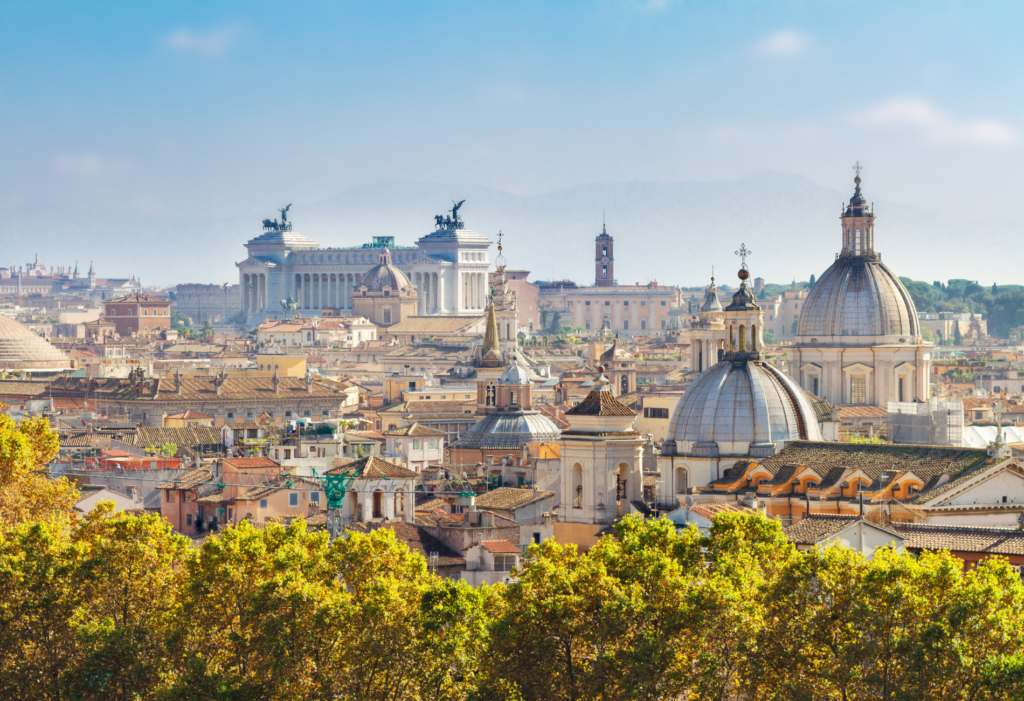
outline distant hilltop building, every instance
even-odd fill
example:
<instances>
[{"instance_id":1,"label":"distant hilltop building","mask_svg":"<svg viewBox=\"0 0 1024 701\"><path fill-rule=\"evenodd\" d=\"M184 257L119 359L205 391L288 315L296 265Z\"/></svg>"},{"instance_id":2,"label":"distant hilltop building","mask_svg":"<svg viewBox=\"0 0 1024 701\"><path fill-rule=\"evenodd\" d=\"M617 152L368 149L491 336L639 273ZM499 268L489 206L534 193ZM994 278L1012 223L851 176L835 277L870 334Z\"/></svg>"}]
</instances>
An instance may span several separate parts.
<instances>
[{"instance_id":1,"label":"distant hilltop building","mask_svg":"<svg viewBox=\"0 0 1024 701\"><path fill-rule=\"evenodd\" d=\"M644 335L670 328L673 319L669 314L683 303L681 293L676 287L659 285L655 280L646 284L619 285L614 275L614 239L603 225L602 232L595 239L595 281L593 287L579 286L571 281L565 280L539 285L539 305L541 313L541 325L557 332L556 326L579 328L596 333L605 329L624 336Z\"/></svg>"},{"instance_id":2,"label":"distant hilltop building","mask_svg":"<svg viewBox=\"0 0 1024 701\"><path fill-rule=\"evenodd\" d=\"M295 312L317 315L351 315L364 287L368 295L383 298L394 292L398 298L388 314L386 302L376 300L374 313L382 323L389 317L392 324L411 312L418 315L481 316L485 310L489 287L488 277L490 240L466 228L459 214L463 202L454 203L449 215L435 215L435 230L417 240L415 246L396 246L393 236L374 236L370 243L348 247L321 247L314 241L294 231L288 216L289 206L280 209L283 221L263 220L263 233L247 242L248 257L238 264L242 315L246 326L256 325L268 319L291 317ZM382 283L380 276L381 256L386 251L389 266L400 271L402 278L396 289Z\"/></svg>"},{"instance_id":3,"label":"distant hilltop building","mask_svg":"<svg viewBox=\"0 0 1024 701\"><path fill-rule=\"evenodd\" d=\"M34 261L21 266L0 267L0 296L42 295L65 292L95 293L96 295L123 294L141 291L141 283L132 276L128 278L97 278L91 263L88 272L84 275L79 274L77 262L73 267L69 266L47 267L39 262L38 254Z\"/></svg>"}]
</instances>

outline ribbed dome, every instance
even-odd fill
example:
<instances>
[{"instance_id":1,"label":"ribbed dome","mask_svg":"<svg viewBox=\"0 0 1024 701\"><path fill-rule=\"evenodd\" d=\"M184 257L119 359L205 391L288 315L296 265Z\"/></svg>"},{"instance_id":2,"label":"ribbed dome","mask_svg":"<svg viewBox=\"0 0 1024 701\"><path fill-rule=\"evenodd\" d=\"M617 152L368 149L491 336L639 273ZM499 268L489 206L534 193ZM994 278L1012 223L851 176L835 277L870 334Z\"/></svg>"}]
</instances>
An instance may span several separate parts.
<instances>
[{"instance_id":1,"label":"ribbed dome","mask_svg":"<svg viewBox=\"0 0 1024 701\"><path fill-rule=\"evenodd\" d=\"M485 416L458 439L452 447L459 448L518 448L527 443L557 441L561 435L560 429L544 414L538 411L514 411L504 412L500 411Z\"/></svg>"},{"instance_id":2,"label":"ribbed dome","mask_svg":"<svg viewBox=\"0 0 1024 701\"><path fill-rule=\"evenodd\" d=\"M501 374L498 380L498 384L515 385L527 385L531 383L527 368L515 357L512 364Z\"/></svg>"},{"instance_id":3,"label":"ribbed dome","mask_svg":"<svg viewBox=\"0 0 1024 701\"><path fill-rule=\"evenodd\" d=\"M391 255L386 247L381 253L378 265L370 269L363 277L361 284L371 292L378 292L388 287L396 291L408 290L413 286L407 276L400 270L392 264Z\"/></svg>"},{"instance_id":4,"label":"ribbed dome","mask_svg":"<svg viewBox=\"0 0 1024 701\"><path fill-rule=\"evenodd\" d=\"M0 369L65 369L70 367L70 362L67 356L44 339L13 319L0 315Z\"/></svg>"},{"instance_id":5,"label":"ribbed dome","mask_svg":"<svg viewBox=\"0 0 1024 701\"><path fill-rule=\"evenodd\" d=\"M810 291L799 318L797 336L815 338L818 343L828 342L829 337L856 336L899 336L912 343L919 332L917 313L910 294L895 275L875 256L840 256L821 277Z\"/></svg>"},{"instance_id":6,"label":"ribbed dome","mask_svg":"<svg viewBox=\"0 0 1024 701\"><path fill-rule=\"evenodd\" d=\"M726 358L701 374L686 392L676 407L669 429L669 437L675 440L678 452L709 456L721 454L774 454L775 442L797 440L821 440L815 413L807 396L791 378L769 364L746 358L746 354L735 354L739 359ZM723 445L728 443L745 445Z\"/></svg>"}]
</instances>

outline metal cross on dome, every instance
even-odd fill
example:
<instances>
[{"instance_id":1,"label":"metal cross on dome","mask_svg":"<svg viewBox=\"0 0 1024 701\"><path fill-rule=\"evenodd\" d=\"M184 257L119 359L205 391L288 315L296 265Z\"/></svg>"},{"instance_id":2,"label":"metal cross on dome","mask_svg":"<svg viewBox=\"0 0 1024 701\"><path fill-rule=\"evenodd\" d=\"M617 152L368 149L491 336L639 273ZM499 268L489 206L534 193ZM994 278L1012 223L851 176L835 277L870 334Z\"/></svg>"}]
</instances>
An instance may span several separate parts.
<instances>
[{"instance_id":1,"label":"metal cross on dome","mask_svg":"<svg viewBox=\"0 0 1024 701\"><path fill-rule=\"evenodd\" d=\"M859 177L859 173L861 172L862 168L862 167L858 160L853 168L855 171L857 177Z\"/></svg>"},{"instance_id":2,"label":"metal cross on dome","mask_svg":"<svg viewBox=\"0 0 1024 701\"><path fill-rule=\"evenodd\" d=\"M741 260L741 264L744 269L746 269L746 256L752 255L752 251L746 248L745 244L741 244L741 248L734 252L736 255L740 256Z\"/></svg>"}]
</instances>

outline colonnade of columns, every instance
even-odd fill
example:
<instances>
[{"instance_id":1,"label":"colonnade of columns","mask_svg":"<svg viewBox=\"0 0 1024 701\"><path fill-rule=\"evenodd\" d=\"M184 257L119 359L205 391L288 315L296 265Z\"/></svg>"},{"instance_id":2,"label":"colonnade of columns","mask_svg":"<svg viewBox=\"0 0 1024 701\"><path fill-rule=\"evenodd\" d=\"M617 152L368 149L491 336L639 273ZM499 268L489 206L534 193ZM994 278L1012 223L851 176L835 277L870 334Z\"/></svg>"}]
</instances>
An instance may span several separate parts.
<instances>
[{"instance_id":1,"label":"colonnade of columns","mask_svg":"<svg viewBox=\"0 0 1024 701\"><path fill-rule=\"evenodd\" d=\"M361 282L361 275L354 273L296 273L294 277L294 284L293 298L298 304L300 309L311 310L317 310L327 307L341 309L351 309L352 299Z\"/></svg>"},{"instance_id":2,"label":"colonnade of columns","mask_svg":"<svg viewBox=\"0 0 1024 701\"><path fill-rule=\"evenodd\" d=\"M476 273L472 272L461 273L462 281L462 308L468 310L476 309L481 310L485 309L487 300L488 288L487 273L483 272Z\"/></svg>"},{"instance_id":3,"label":"colonnade of columns","mask_svg":"<svg viewBox=\"0 0 1024 701\"><path fill-rule=\"evenodd\" d=\"M409 276L419 295L418 308L418 315L432 314L445 311L444 300L444 277L435 273L414 272Z\"/></svg>"},{"instance_id":4,"label":"colonnade of columns","mask_svg":"<svg viewBox=\"0 0 1024 701\"><path fill-rule=\"evenodd\" d=\"M244 313L260 311L265 311L267 308L267 282L265 273L243 274L242 287L242 293L243 297L242 304Z\"/></svg>"}]
</instances>

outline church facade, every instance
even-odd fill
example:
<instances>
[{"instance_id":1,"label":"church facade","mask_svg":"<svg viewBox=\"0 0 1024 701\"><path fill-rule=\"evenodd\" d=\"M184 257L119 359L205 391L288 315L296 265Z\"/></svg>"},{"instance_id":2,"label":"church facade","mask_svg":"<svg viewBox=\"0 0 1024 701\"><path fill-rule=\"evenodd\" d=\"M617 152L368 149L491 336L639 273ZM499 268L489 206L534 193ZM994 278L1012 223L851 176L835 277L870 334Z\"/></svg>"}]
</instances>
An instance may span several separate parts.
<instances>
[{"instance_id":1,"label":"church facade","mask_svg":"<svg viewBox=\"0 0 1024 701\"><path fill-rule=\"evenodd\" d=\"M416 313L421 315L480 316L487 306L490 239L466 228L458 214L459 202L448 217L435 216L435 230L417 240L415 246L395 247L393 237L375 236L371 243L349 247L323 247L311 239L293 231L292 222L287 219L288 207L281 209L283 221L263 220L263 233L245 243L248 257L238 264L242 315L246 326L254 326L266 320L290 317L289 300L304 315L321 315L324 310L344 314L353 314L353 300L358 296L364 275L379 262L382 249L388 249L392 264L404 273L415 288L417 303Z\"/></svg>"}]
</instances>

